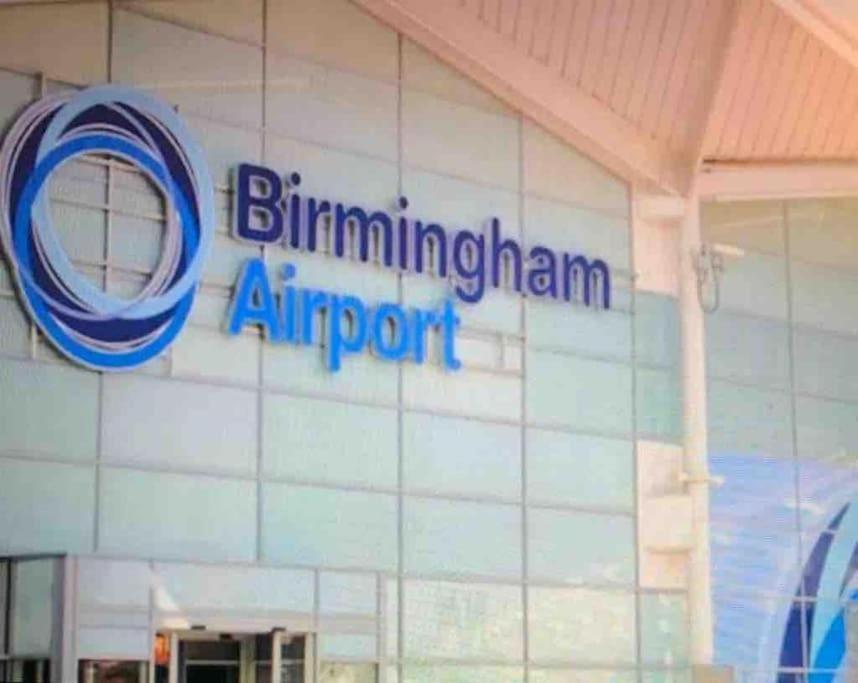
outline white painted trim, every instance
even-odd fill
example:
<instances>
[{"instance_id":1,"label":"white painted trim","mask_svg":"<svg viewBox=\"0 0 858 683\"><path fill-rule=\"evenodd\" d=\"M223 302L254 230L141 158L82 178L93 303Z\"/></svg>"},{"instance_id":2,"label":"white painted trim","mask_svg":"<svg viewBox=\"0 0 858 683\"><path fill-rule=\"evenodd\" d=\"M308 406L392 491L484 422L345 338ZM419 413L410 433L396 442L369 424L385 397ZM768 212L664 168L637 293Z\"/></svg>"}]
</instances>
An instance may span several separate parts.
<instances>
[{"instance_id":1,"label":"white painted trim","mask_svg":"<svg viewBox=\"0 0 858 683\"><path fill-rule=\"evenodd\" d=\"M698 176L697 188L701 200L716 201L729 201L763 199L782 199L815 197L858 196L858 164L845 162L805 163L712 163L704 165Z\"/></svg>"},{"instance_id":2,"label":"white painted trim","mask_svg":"<svg viewBox=\"0 0 858 683\"><path fill-rule=\"evenodd\" d=\"M524 58L505 40L494 31L468 16L451 0L438 0L429 4L423 0L353 0L362 8L430 50L506 102L627 180L649 183L671 193L678 193L686 183L691 160L684 158L642 133L639 129L594 98L552 72L537 61Z\"/></svg>"},{"instance_id":3,"label":"white painted trim","mask_svg":"<svg viewBox=\"0 0 858 683\"><path fill-rule=\"evenodd\" d=\"M634 208L636 217L646 221L658 222L663 221L679 221L684 217L688 201L684 197L665 195L649 194L635 190Z\"/></svg>"}]
</instances>

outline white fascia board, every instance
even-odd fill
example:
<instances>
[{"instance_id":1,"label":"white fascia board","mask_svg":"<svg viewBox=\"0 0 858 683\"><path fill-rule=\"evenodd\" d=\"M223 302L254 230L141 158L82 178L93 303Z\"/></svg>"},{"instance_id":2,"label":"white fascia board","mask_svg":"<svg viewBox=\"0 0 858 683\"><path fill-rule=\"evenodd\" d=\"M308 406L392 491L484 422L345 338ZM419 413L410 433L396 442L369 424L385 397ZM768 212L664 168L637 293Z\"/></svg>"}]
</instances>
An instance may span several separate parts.
<instances>
[{"instance_id":1,"label":"white fascia board","mask_svg":"<svg viewBox=\"0 0 858 683\"><path fill-rule=\"evenodd\" d=\"M701 200L720 201L844 196L858 196L858 164L833 162L827 163L715 163L704 164L697 177L697 191Z\"/></svg>"}]
</instances>

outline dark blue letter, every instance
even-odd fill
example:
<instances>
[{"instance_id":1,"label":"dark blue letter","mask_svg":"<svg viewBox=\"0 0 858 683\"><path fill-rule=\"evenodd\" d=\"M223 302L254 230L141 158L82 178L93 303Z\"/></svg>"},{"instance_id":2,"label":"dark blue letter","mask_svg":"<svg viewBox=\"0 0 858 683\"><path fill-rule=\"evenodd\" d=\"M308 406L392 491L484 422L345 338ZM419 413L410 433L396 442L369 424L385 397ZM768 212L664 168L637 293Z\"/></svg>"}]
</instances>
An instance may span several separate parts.
<instances>
[{"instance_id":1,"label":"dark blue letter","mask_svg":"<svg viewBox=\"0 0 858 683\"><path fill-rule=\"evenodd\" d=\"M240 164L237 170L234 203L235 201L234 233L237 238L262 243L274 243L281 239L283 232L283 212L279 204L283 193L282 181L275 172L264 167L248 164ZM256 196L252 192L252 184L261 182L266 187L265 194ZM261 223L262 227L252 226L254 216Z\"/></svg>"}]
</instances>

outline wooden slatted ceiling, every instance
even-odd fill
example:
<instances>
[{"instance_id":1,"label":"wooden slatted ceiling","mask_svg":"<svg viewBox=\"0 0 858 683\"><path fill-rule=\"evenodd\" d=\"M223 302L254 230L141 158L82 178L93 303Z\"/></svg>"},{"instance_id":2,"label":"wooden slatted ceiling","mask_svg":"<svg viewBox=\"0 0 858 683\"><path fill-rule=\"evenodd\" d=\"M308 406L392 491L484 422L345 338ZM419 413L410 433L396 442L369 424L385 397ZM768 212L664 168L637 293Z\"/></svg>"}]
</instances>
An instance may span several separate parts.
<instances>
[{"instance_id":1,"label":"wooden slatted ceiling","mask_svg":"<svg viewBox=\"0 0 858 683\"><path fill-rule=\"evenodd\" d=\"M716 51L715 39L730 7L730 0L461 0L463 11L504 36L524 55L539 62L574 85L603 103L651 136L682 152L691 148L699 131L706 70L712 68Z\"/></svg>"},{"instance_id":2,"label":"wooden slatted ceiling","mask_svg":"<svg viewBox=\"0 0 858 683\"><path fill-rule=\"evenodd\" d=\"M858 75L852 66L768 0L743 0L739 12L736 39L725 65L725 81L732 85L725 94L729 99L714 112L710 132L704 147L706 156L713 159L770 161L793 160L817 161L854 159L858 154Z\"/></svg>"},{"instance_id":3,"label":"wooden slatted ceiling","mask_svg":"<svg viewBox=\"0 0 858 683\"><path fill-rule=\"evenodd\" d=\"M858 72L769 0L459 0L462 12L502 35L517 52L535 61L610 108L648 136L681 154L694 154L699 148L704 124L710 121L702 152L705 158L725 160L810 160L853 159L858 157ZM734 3L738 3L735 29L724 66L723 85L717 102L709 103L714 73L720 69L720 57Z\"/></svg>"}]
</instances>

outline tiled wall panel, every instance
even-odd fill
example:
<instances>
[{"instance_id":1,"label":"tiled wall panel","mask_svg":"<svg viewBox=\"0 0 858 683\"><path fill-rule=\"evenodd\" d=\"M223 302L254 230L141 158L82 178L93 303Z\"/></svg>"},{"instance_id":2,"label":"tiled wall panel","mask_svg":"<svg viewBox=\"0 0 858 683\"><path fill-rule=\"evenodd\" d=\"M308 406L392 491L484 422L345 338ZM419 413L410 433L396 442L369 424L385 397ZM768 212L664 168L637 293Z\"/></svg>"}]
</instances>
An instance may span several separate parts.
<instances>
[{"instance_id":1,"label":"tiled wall panel","mask_svg":"<svg viewBox=\"0 0 858 683\"><path fill-rule=\"evenodd\" d=\"M738 667L738 680L815 680L821 673L805 671L818 662L820 635L827 630L824 613L813 601L819 597L830 599L833 585L840 609L854 599L840 582L819 581L819 575L842 575L850 563L832 543L835 539L850 557L857 537L847 513L858 495L858 468L856 464L856 368L851 351L858 331L854 310L856 280L855 201L851 199L712 204L703 209L706 238L744 249L744 256L727 258L723 275L721 308L706 319L710 466L720 483L712 495L713 578L716 614L716 656L719 662ZM836 643L827 651L833 667L841 666ZM778 665L789 666L792 670L776 672ZM837 533L825 531L834 522Z\"/></svg>"},{"instance_id":2,"label":"tiled wall panel","mask_svg":"<svg viewBox=\"0 0 858 683\"><path fill-rule=\"evenodd\" d=\"M82 552L158 561L188 561L169 576L180 602L219 610L231 602L256 610L265 594L230 594L226 586L256 581L308 613L310 568L319 569L319 613L365 619L382 608L388 623L376 633L328 633L320 645L327 657L372 660L380 650L402 681L521 681L528 635L532 682L633 680L638 638L649 644L647 666L682 665L681 598L674 600L637 634L634 448L637 435L671 442L679 439L678 329L675 299L633 291L628 186L348 0L214 0L203 14L184 1L62 3L62 7L18 6L0 9L0 128L38 94L106 80L147 89L175 106L204 149L215 182L216 236L188 326L170 350L134 373L105 376L71 367L30 325L19 308L5 263L0 259L0 390L0 513L0 551ZM303 194L393 212L399 195L410 199L406 215L480 233L493 216L526 249L537 244L605 260L612 269L612 309L598 312L572 302L524 299L509 288L488 288L479 305L458 304L460 373L442 371L435 339L423 367L385 363L369 353L347 357L339 374L328 372L322 342L308 348L271 344L252 329L230 338L223 331L235 277L247 258L263 256L272 274L286 261L297 266L300 285L354 292L369 300L433 307L454 296L456 282L318 255L239 243L231 237L231 171L239 160L266 164L285 177L300 172ZM58 233L78 269L113 294L131 297L142 289L160 254L164 203L144 179L125 168L103 162L71 165L53 183ZM193 592L203 575L228 596L211 604ZM58 59L56 26L78 47ZM289 587L279 586L269 567L297 573ZM774 265L757 280L782 284Z\"/></svg>"}]
</instances>

